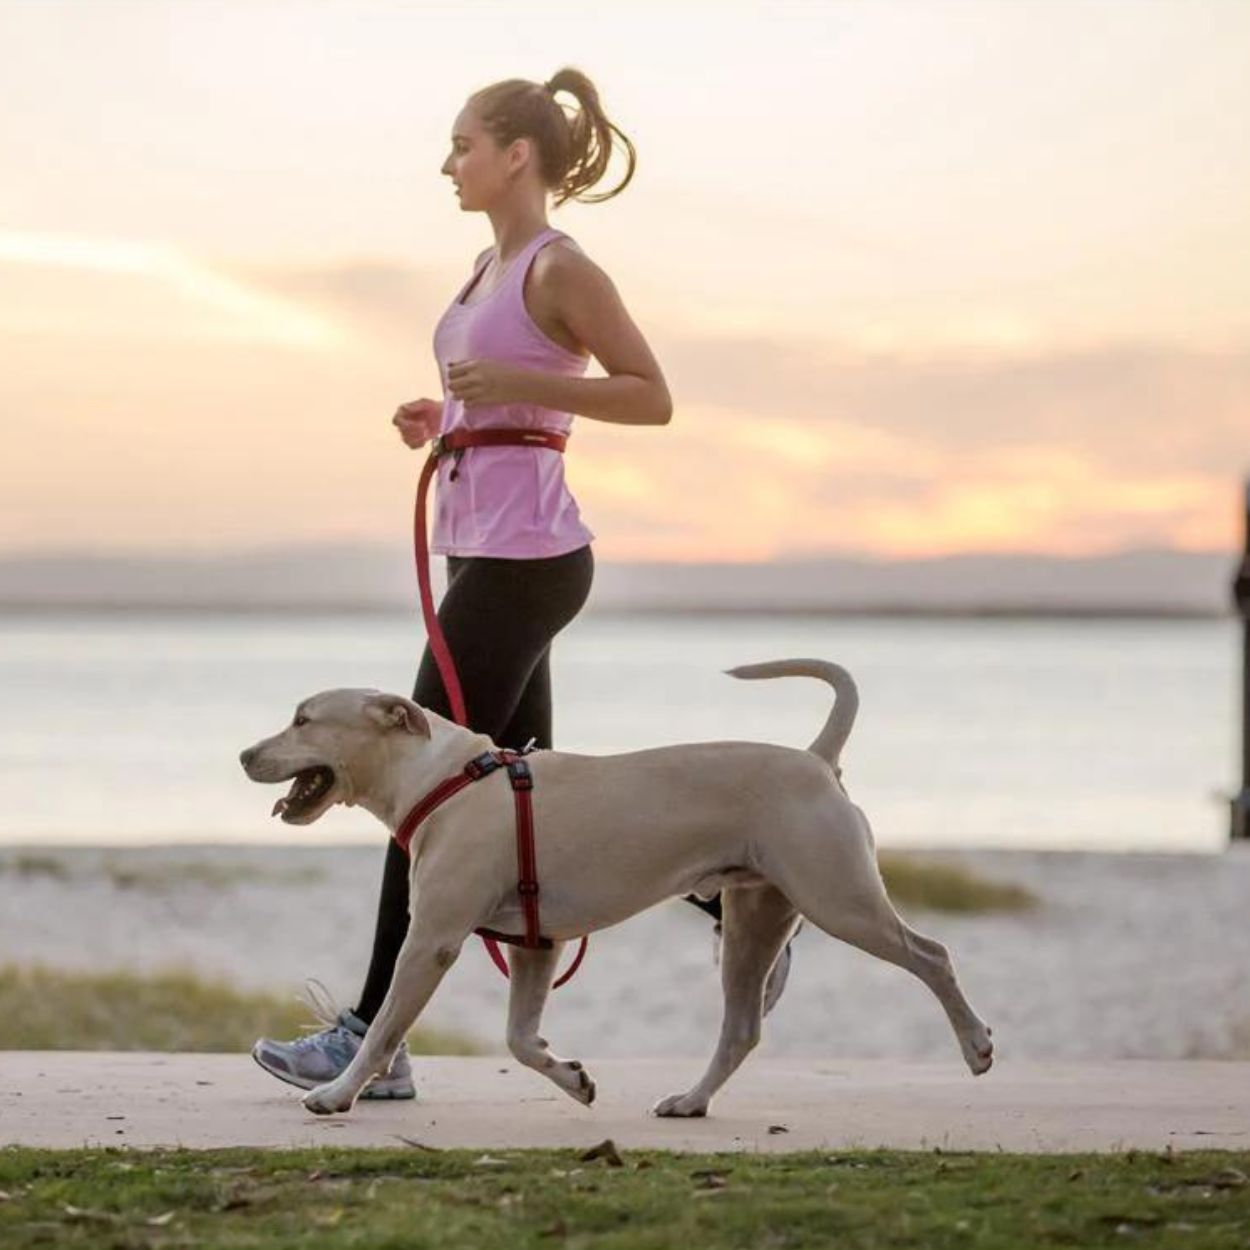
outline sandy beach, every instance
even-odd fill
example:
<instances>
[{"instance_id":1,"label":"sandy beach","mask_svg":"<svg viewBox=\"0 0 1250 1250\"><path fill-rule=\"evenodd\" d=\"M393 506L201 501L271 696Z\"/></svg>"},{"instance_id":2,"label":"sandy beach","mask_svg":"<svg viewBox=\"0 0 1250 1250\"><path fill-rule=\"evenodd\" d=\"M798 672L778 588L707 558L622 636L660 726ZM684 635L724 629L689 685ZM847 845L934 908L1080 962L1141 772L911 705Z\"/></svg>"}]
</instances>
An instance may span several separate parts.
<instances>
[{"instance_id":1,"label":"sandy beach","mask_svg":"<svg viewBox=\"0 0 1250 1250\"><path fill-rule=\"evenodd\" d=\"M1030 912L968 916L916 911L907 916L916 927L948 944L970 1001L993 1027L999 1061L1232 1058L1250 1055L1250 962L1245 955L1250 917L1250 848L1236 847L1220 856L985 852L924 853L921 859L959 863L989 878L1028 887L1042 902ZM244 987L296 994L305 976L316 976L346 1005L357 993L370 950L383 847L0 848L0 962L92 971L188 969ZM709 921L693 908L675 900L591 939L590 956L576 979L554 996L544 1023L554 1045L568 1053L637 1059L706 1055L714 1042L721 1012ZM769 1057L896 1059L960 1063L955 1044L935 999L910 976L808 928L797 938L790 987L766 1025L760 1055ZM488 1050L501 1050L506 986L474 941L441 986L422 1022L467 1035Z\"/></svg>"}]
</instances>

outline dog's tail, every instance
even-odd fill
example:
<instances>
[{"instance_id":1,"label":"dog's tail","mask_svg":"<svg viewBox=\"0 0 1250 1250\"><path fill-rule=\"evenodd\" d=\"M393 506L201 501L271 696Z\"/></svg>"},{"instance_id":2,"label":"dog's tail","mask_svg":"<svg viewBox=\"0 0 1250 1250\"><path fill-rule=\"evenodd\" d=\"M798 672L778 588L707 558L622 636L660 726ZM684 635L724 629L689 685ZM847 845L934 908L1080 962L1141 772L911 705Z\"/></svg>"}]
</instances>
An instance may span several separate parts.
<instances>
[{"instance_id":1,"label":"dog's tail","mask_svg":"<svg viewBox=\"0 0 1250 1250\"><path fill-rule=\"evenodd\" d=\"M738 666L725 671L736 678L750 680L789 676L807 676L823 680L833 687L836 693L834 706L823 728L808 750L825 760L840 774L840 753L849 736L857 713L859 699L856 685L849 672L835 663L816 659L793 659Z\"/></svg>"}]
</instances>

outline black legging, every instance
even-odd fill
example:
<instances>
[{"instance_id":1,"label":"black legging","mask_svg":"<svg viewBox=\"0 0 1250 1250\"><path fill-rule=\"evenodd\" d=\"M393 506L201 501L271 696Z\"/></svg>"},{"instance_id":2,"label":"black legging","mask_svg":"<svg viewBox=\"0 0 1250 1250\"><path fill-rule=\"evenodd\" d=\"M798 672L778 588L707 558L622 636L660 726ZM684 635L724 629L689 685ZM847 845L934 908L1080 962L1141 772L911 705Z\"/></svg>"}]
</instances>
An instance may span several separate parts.
<instances>
[{"instance_id":1,"label":"black legging","mask_svg":"<svg viewBox=\"0 0 1250 1250\"><path fill-rule=\"evenodd\" d=\"M589 544L572 552L549 558L447 557L448 585L437 613L462 686L470 728L490 736L498 746L520 750L533 738L538 748L552 747L550 648L554 636L574 618L585 602L593 580L594 562ZM392 838L388 841L373 952L356 1013L364 1022L371 1022L385 997L409 922L409 860ZM421 659L413 695L414 701L449 719L453 714L428 644Z\"/></svg>"}]
</instances>

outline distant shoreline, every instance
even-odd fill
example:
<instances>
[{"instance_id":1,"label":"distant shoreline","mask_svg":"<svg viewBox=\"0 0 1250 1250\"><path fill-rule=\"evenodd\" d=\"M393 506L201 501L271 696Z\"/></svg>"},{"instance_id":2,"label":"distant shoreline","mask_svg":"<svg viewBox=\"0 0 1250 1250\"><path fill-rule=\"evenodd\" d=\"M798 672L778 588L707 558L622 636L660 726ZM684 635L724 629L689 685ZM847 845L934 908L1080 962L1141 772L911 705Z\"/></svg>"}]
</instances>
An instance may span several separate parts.
<instances>
[{"instance_id":1,"label":"distant shoreline","mask_svg":"<svg viewBox=\"0 0 1250 1250\"><path fill-rule=\"evenodd\" d=\"M1137 605L1110 606L1033 604L935 605L880 604L844 605L673 605L644 603L636 606L585 607L582 616L602 619L644 616L707 618L737 617L942 619L1167 620L1233 620L1238 616L1231 603L1225 612L1200 607ZM0 614L7 616L42 617L143 615L157 617L222 616L226 617L349 616L404 618L417 613L416 603L410 609L389 604L312 602L262 604L238 602L200 603L138 602L34 602L0 603Z\"/></svg>"},{"instance_id":2,"label":"distant shoreline","mask_svg":"<svg viewBox=\"0 0 1250 1250\"><path fill-rule=\"evenodd\" d=\"M1077 557L1007 552L885 559L853 554L813 555L784 560L683 563L596 558L595 585L585 612L598 617L780 618L1055 619L1218 619L1233 612L1232 586L1238 560L1231 550L1140 549ZM174 613L394 615L416 613L417 595L410 550L403 544L360 542L199 553L0 553L0 613ZM432 573L436 594L445 583L445 569L437 561Z\"/></svg>"}]
</instances>

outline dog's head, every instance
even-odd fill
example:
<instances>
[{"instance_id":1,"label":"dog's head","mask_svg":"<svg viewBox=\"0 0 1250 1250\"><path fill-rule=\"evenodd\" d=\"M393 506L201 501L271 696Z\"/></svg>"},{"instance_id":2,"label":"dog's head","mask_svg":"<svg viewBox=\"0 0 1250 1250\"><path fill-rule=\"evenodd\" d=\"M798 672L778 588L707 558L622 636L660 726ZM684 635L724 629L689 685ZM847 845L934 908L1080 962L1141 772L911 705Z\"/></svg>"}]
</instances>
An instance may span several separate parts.
<instances>
[{"instance_id":1,"label":"dog's head","mask_svg":"<svg viewBox=\"0 0 1250 1250\"><path fill-rule=\"evenodd\" d=\"M244 750L239 757L248 777L258 782L275 783L294 779L289 792L274 805L273 813L289 824L310 824L337 802L353 804L362 784L377 771L385 743L399 734L430 738L430 723L420 707L406 698L371 690L339 689L314 695L300 702L288 727Z\"/></svg>"}]
</instances>

